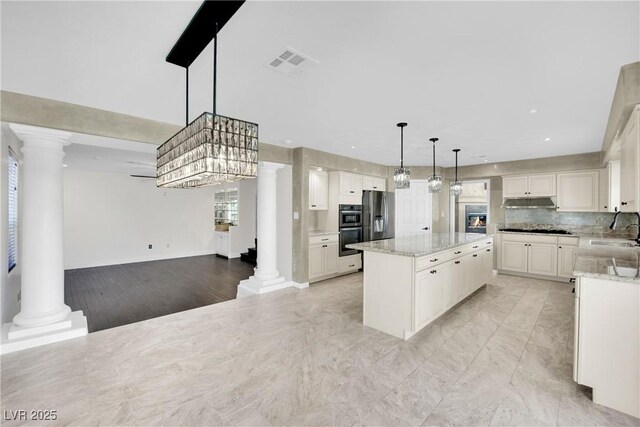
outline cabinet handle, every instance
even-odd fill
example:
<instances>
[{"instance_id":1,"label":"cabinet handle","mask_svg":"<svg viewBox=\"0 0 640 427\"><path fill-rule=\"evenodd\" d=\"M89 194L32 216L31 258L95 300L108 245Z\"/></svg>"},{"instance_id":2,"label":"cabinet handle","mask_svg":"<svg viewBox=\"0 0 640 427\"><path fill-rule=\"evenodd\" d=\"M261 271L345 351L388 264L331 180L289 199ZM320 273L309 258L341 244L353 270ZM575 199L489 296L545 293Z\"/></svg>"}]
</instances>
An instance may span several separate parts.
<instances>
[{"instance_id":1,"label":"cabinet handle","mask_svg":"<svg viewBox=\"0 0 640 427\"><path fill-rule=\"evenodd\" d=\"M355 264L350 264L349 267L355 267Z\"/></svg>"},{"instance_id":2,"label":"cabinet handle","mask_svg":"<svg viewBox=\"0 0 640 427\"><path fill-rule=\"evenodd\" d=\"M330 240L327 238L323 238L325 239L321 239L321 241L326 241Z\"/></svg>"},{"instance_id":3,"label":"cabinet handle","mask_svg":"<svg viewBox=\"0 0 640 427\"><path fill-rule=\"evenodd\" d=\"M438 271L436 270L432 270L431 269L430 274L434 274Z\"/></svg>"},{"instance_id":4,"label":"cabinet handle","mask_svg":"<svg viewBox=\"0 0 640 427\"><path fill-rule=\"evenodd\" d=\"M350 191L350 193L355 193L355 191Z\"/></svg>"},{"instance_id":5,"label":"cabinet handle","mask_svg":"<svg viewBox=\"0 0 640 427\"><path fill-rule=\"evenodd\" d=\"M490 249L486 249L486 252L490 252L492 250Z\"/></svg>"},{"instance_id":6,"label":"cabinet handle","mask_svg":"<svg viewBox=\"0 0 640 427\"><path fill-rule=\"evenodd\" d=\"M473 257L477 257L479 255L475 254L474 253Z\"/></svg>"},{"instance_id":7,"label":"cabinet handle","mask_svg":"<svg viewBox=\"0 0 640 427\"><path fill-rule=\"evenodd\" d=\"M435 262L439 260L436 258L431 260L429 261L431 262Z\"/></svg>"},{"instance_id":8,"label":"cabinet handle","mask_svg":"<svg viewBox=\"0 0 640 427\"><path fill-rule=\"evenodd\" d=\"M473 250L474 249L478 248L478 246L473 246Z\"/></svg>"},{"instance_id":9,"label":"cabinet handle","mask_svg":"<svg viewBox=\"0 0 640 427\"><path fill-rule=\"evenodd\" d=\"M377 189L377 186L373 186L374 189Z\"/></svg>"},{"instance_id":10,"label":"cabinet handle","mask_svg":"<svg viewBox=\"0 0 640 427\"><path fill-rule=\"evenodd\" d=\"M493 243L494 242L486 242L487 245L489 245Z\"/></svg>"},{"instance_id":11,"label":"cabinet handle","mask_svg":"<svg viewBox=\"0 0 640 427\"><path fill-rule=\"evenodd\" d=\"M456 261L453 263L457 264L460 264L460 261Z\"/></svg>"},{"instance_id":12,"label":"cabinet handle","mask_svg":"<svg viewBox=\"0 0 640 427\"><path fill-rule=\"evenodd\" d=\"M316 205L311 205L312 207L316 207Z\"/></svg>"},{"instance_id":13,"label":"cabinet handle","mask_svg":"<svg viewBox=\"0 0 640 427\"><path fill-rule=\"evenodd\" d=\"M322 245L322 247L326 247L325 248L329 246L325 245Z\"/></svg>"},{"instance_id":14,"label":"cabinet handle","mask_svg":"<svg viewBox=\"0 0 640 427\"><path fill-rule=\"evenodd\" d=\"M626 204L627 206L627 202L621 202L621 205L625 206Z\"/></svg>"},{"instance_id":15,"label":"cabinet handle","mask_svg":"<svg viewBox=\"0 0 640 427\"><path fill-rule=\"evenodd\" d=\"M454 254L458 254L463 253L461 251L458 251L454 252Z\"/></svg>"},{"instance_id":16,"label":"cabinet handle","mask_svg":"<svg viewBox=\"0 0 640 427\"><path fill-rule=\"evenodd\" d=\"M563 248L561 247L563 246L558 246L559 249Z\"/></svg>"}]
</instances>

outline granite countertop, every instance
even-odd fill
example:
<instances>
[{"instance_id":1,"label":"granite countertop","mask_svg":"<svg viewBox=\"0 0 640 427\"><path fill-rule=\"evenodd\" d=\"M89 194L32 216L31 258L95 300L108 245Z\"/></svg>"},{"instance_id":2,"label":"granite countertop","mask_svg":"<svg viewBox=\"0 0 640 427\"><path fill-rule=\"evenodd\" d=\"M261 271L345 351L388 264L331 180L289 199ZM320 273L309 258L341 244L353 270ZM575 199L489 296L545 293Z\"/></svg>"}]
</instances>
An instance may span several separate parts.
<instances>
[{"instance_id":1,"label":"granite countertop","mask_svg":"<svg viewBox=\"0 0 640 427\"><path fill-rule=\"evenodd\" d=\"M332 235L336 235L340 233L337 231L329 231L315 230L313 231L309 231L309 236L319 236Z\"/></svg>"},{"instance_id":2,"label":"granite countertop","mask_svg":"<svg viewBox=\"0 0 640 427\"><path fill-rule=\"evenodd\" d=\"M435 253L447 249L471 243L491 237L491 234L487 235L474 233L416 233L395 237L397 238L357 243L346 245L347 248L368 251L384 253L402 256L419 257Z\"/></svg>"},{"instance_id":3,"label":"granite countertop","mask_svg":"<svg viewBox=\"0 0 640 427\"><path fill-rule=\"evenodd\" d=\"M598 278L608 280L631 282L640 284L640 247L616 247L600 245L593 245L589 242L593 240L617 242L633 242L633 240L620 238L602 237L598 235L586 235L580 235L580 240L574 270L574 275L582 277Z\"/></svg>"},{"instance_id":4,"label":"granite countertop","mask_svg":"<svg viewBox=\"0 0 640 427\"><path fill-rule=\"evenodd\" d=\"M497 233L505 234L526 235L537 235L555 237L573 237L575 238L580 237L574 233L570 234L559 234L547 233L543 233L532 231L521 232L509 231L497 231Z\"/></svg>"}]
</instances>

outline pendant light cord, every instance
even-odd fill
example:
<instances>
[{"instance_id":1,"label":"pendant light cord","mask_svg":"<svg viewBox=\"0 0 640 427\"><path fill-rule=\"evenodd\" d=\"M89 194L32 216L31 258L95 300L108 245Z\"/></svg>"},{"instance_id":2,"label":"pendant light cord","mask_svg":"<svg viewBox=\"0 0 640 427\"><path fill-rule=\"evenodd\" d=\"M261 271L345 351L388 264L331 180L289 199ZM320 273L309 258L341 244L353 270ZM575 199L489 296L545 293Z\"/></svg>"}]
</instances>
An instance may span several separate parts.
<instances>
[{"instance_id":1,"label":"pendant light cord","mask_svg":"<svg viewBox=\"0 0 640 427\"><path fill-rule=\"evenodd\" d=\"M213 115L216 116L216 97L217 75L217 41L218 27L218 23L216 20L215 25L214 47L213 64Z\"/></svg>"},{"instance_id":2,"label":"pendant light cord","mask_svg":"<svg viewBox=\"0 0 640 427\"><path fill-rule=\"evenodd\" d=\"M403 168L403 131L404 127L401 127L401 168Z\"/></svg>"},{"instance_id":3,"label":"pendant light cord","mask_svg":"<svg viewBox=\"0 0 640 427\"><path fill-rule=\"evenodd\" d=\"M458 179L457 173L458 171L458 153L456 150L455 161L455 180L457 183Z\"/></svg>"},{"instance_id":4,"label":"pendant light cord","mask_svg":"<svg viewBox=\"0 0 640 427\"><path fill-rule=\"evenodd\" d=\"M433 141L433 175L434 179L436 177L435 168L435 141Z\"/></svg>"}]
</instances>

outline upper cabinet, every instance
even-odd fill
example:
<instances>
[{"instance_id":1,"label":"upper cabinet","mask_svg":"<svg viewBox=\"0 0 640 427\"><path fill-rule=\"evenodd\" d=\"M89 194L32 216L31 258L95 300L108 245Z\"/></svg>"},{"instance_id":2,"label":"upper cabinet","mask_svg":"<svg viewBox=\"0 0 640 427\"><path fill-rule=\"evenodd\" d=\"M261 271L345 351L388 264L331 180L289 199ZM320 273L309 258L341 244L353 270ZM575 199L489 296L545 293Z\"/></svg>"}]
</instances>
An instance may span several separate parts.
<instances>
[{"instance_id":1,"label":"upper cabinet","mask_svg":"<svg viewBox=\"0 0 640 427\"><path fill-rule=\"evenodd\" d=\"M328 187L329 185L327 172L310 169L309 172L309 210L328 210Z\"/></svg>"},{"instance_id":2,"label":"upper cabinet","mask_svg":"<svg viewBox=\"0 0 640 427\"><path fill-rule=\"evenodd\" d=\"M600 201L599 208L599 212L617 212L620 208L620 160L613 160L608 162L606 168L600 170L599 181L599 197Z\"/></svg>"},{"instance_id":3,"label":"upper cabinet","mask_svg":"<svg viewBox=\"0 0 640 427\"><path fill-rule=\"evenodd\" d=\"M588 171L574 172L557 173L557 199L558 211L577 212L598 212L600 203L599 196L599 170L592 170Z\"/></svg>"},{"instance_id":4,"label":"upper cabinet","mask_svg":"<svg viewBox=\"0 0 640 427\"><path fill-rule=\"evenodd\" d=\"M621 138L620 145L621 162L620 167L620 210L624 212L636 212L640 211L640 112L640 106L636 106L628 121Z\"/></svg>"},{"instance_id":5,"label":"upper cabinet","mask_svg":"<svg viewBox=\"0 0 640 427\"><path fill-rule=\"evenodd\" d=\"M386 191L386 179L382 178L367 176L363 176L362 181L362 189L366 191L366 190L377 191Z\"/></svg>"},{"instance_id":6,"label":"upper cabinet","mask_svg":"<svg viewBox=\"0 0 640 427\"><path fill-rule=\"evenodd\" d=\"M537 175L528 175L503 177L503 197L552 197L556 195L556 174L541 174Z\"/></svg>"},{"instance_id":7,"label":"upper cabinet","mask_svg":"<svg viewBox=\"0 0 640 427\"><path fill-rule=\"evenodd\" d=\"M362 198L363 184L363 176L351 173L344 172L340 172L339 177L339 194L342 196L355 196Z\"/></svg>"}]
</instances>

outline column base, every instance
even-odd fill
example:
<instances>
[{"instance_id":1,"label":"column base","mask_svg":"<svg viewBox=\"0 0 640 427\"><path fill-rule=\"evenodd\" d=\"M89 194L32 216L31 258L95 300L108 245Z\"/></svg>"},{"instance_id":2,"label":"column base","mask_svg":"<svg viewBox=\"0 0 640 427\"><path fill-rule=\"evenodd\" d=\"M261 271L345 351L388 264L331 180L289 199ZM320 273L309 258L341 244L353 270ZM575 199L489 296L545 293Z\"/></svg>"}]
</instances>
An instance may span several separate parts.
<instances>
[{"instance_id":1,"label":"column base","mask_svg":"<svg viewBox=\"0 0 640 427\"><path fill-rule=\"evenodd\" d=\"M38 327L25 328L16 326L12 323L7 323L2 326L0 340L0 354L4 354L38 346L66 340L87 335L88 334L87 321L82 311L73 311L66 318L59 322L54 323Z\"/></svg>"},{"instance_id":2,"label":"column base","mask_svg":"<svg viewBox=\"0 0 640 427\"><path fill-rule=\"evenodd\" d=\"M256 278L256 276L252 276L248 279L242 280L238 286L237 294L237 298L247 297L248 296L262 294L290 287L298 287L296 282L288 281L283 277L278 277L274 279L265 280Z\"/></svg>"}]
</instances>

